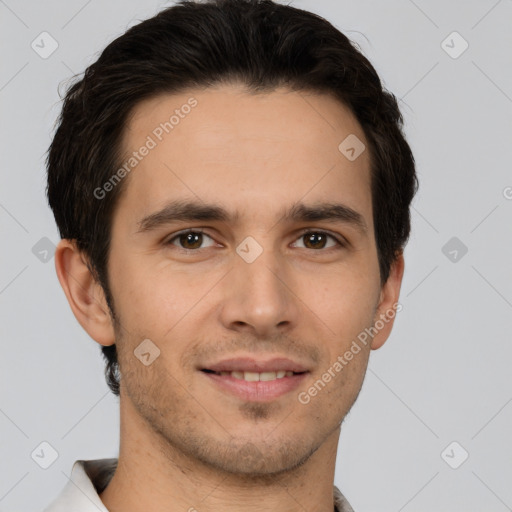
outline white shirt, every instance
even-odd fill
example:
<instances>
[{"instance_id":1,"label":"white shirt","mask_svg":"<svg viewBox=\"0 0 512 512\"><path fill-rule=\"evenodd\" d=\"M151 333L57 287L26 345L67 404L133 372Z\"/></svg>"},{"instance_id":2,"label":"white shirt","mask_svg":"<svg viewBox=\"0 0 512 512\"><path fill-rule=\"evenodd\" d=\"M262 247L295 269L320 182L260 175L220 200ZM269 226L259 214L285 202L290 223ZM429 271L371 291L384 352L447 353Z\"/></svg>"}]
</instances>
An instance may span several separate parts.
<instances>
[{"instance_id":1,"label":"white shirt","mask_svg":"<svg viewBox=\"0 0 512 512\"><path fill-rule=\"evenodd\" d=\"M117 466L118 458L112 458L108 459L84 460L77 460L73 465L70 479L57 498L42 512L108 512L108 510L104 505L99 496L107 486L114 473ZM336 486L334 486L334 496L335 512L355 512Z\"/></svg>"}]
</instances>

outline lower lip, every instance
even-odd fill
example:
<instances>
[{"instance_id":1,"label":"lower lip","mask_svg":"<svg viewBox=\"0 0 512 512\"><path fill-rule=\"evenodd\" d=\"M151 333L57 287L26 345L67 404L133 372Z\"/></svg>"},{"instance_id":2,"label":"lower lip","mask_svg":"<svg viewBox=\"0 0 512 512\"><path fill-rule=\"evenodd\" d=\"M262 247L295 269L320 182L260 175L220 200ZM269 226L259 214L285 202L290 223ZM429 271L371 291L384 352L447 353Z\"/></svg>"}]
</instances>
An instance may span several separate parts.
<instances>
[{"instance_id":1,"label":"lower lip","mask_svg":"<svg viewBox=\"0 0 512 512\"><path fill-rule=\"evenodd\" d=\"M298 388L305 378L308 373L295 374L290 377L285 377L268 381L257 381L253 382L235 378L231 376L222 376L214 373L200 372L210 379L220 388L246 401L251 401L266 402L277 398Z\"/></svg>"}]
</instances>

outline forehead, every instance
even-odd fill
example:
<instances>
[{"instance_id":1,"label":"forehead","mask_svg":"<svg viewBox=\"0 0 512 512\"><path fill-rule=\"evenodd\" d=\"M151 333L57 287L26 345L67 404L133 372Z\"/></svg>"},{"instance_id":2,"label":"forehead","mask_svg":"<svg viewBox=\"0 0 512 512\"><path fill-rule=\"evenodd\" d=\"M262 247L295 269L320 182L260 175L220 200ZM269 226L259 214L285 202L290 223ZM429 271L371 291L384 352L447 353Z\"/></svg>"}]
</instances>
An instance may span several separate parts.
<instances>
[{"instance_id":1,"label":"forehead","mask_svg":"<svg viewBox=\"0 0 512 512\"><path fill-rule=\"evenodd\" d=\"M122 142L123 163L131 162L122 196L114 218L121 217L132 225L151 211L162 207L171 200L184 199L220 204L240 217L254 218L255 213L261 221L275 222L274 215L301 199L303 203L328 202L341 202L363 214L371 226L370 158L366 149L354 160L350 160L338 147L346 140L367 146L363 130L349 109L331 96L317 93L295 92L282 88L266 94L253 94L236 85L219 87L162 95L143 101L135 107L127 123Z\"/></svg>"}]
</instances>

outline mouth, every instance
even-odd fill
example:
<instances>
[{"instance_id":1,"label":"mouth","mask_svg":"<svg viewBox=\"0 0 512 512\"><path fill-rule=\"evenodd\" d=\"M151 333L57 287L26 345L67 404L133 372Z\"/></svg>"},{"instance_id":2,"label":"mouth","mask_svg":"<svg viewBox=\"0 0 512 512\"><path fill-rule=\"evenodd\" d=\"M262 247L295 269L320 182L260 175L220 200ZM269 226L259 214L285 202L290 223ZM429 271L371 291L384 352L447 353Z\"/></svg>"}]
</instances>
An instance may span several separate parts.
<instances>
[{"instance_id":1,"label":"mouth","mask_svg":"<svg viewBox=\"0 0 512 512\"><path fill-rule=\"evenodd\" d=\"M283 370L264 372L236 371L223 371L217 372L207 369L202 369L203 372L217 375L223 377L231 377L235 379L242 380L249 382L257 382L262 381L267 382L285 378L286 377L292 377L295 375L300 375L307 372L296 372Z\"/></svg>"},{"instance_id":2,"label":"mouth","mask_svg":"<svg viewBox=\"0 0 512 512\"><path fill-rule=\"evenodd\" d=\"M251 401L266 402L274 400L296 389L310 372L306 367L285 358L274 359L267 361L256 360L249 358L238 358L219 362L200 369L201 373L220 391L236 397L245 401Z\"/></svg>"}]
</instances>

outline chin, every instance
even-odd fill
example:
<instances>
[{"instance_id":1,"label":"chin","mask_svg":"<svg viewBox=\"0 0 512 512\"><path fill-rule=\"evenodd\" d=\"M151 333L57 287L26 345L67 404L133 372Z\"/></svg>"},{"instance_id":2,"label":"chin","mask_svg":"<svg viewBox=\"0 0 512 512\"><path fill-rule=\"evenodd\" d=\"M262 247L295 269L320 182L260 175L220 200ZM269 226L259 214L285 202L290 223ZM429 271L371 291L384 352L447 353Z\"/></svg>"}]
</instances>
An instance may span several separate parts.
<instances>
[{"instance_id":1,"label":"chin","mask_svg":"<svg viewBox=\"0 0 512 512\"><path fill-rule=\"evenodd\" d=\"M297 441L291 442L289 439L281 443L274 441L271 446L263 440L259 442L253 438L249 442L233 441L227 446L222 447L217 444L214 450L211 443L207 453L196 453L196 458L217 471L239 476L244 476L251 479L258 478L264 479L278 476L299 469L319 447L311 447Z\"/></svg>"}]
</instances>

